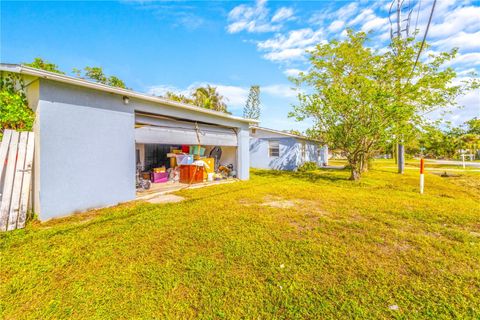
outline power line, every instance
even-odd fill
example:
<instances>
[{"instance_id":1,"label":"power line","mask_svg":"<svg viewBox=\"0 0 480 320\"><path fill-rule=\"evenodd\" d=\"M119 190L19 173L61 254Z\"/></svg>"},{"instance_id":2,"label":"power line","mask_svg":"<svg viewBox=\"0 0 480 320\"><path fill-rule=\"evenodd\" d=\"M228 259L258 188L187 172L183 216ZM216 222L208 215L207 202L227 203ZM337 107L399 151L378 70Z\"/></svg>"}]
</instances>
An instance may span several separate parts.
<instances>
[{"instance_id":1,"label":"power line","mask_svg":"<svg viewBox=\"0 0 480 320\"><path fill-rule=\"evenodd\" d=\"M424 35L422 41L419 51L418 51L416 59L410 75L409 80L410 80L413 75L415 69L418 62L419 58L424 46L429 29L432 19L435 7L437 0L434 0L430 14L429 18Z\"/></svg>"}]
</instances>

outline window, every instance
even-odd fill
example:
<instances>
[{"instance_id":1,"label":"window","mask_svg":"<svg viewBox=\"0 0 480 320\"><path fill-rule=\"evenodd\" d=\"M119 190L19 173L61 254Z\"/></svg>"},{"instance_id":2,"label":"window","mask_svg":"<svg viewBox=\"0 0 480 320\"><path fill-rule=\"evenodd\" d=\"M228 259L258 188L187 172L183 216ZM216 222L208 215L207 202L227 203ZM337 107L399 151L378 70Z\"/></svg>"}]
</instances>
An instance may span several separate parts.
<instances>
[{"instance_id":1,"label":"window","mask_svg":"<svg viewBox=\"0 0 480 320\"><path fill-rule=\"evenodd\" d=\"M269 156L272 157L279 157L279 141L269 141Z\"/></svg>"}]
</instances>

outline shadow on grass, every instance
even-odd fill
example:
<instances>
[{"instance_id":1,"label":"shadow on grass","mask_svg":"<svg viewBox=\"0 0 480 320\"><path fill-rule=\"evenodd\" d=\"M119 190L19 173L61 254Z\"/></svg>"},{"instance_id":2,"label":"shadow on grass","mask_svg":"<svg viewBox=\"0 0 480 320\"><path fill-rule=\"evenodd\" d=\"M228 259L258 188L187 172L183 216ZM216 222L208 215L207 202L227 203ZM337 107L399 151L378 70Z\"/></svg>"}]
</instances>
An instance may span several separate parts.
<instances>
[{"instance_id":1,"label":"shadow on grass","mask_svg":"<svg viewBox=\"0 0 480 320\"><path fill-rule=\"evenodd\" d=\"M273 178L277 178L279 177L289 179L301 179L299 180L315 183L323 181L335 182L342 181L348 181L349 175L349 171L345 169L322 169L318 171L308 172L278 171L280 170L255 170L252 174L262 177Z\"/></svg>"},{"instance_id":2,"label":"shadow on grass","mask_svg":"<svg viewBox=\"0 0 480 320\"><path fill-rule=\"evenodd\" d=\"M132 202L118 205L114 208L114 212L109 212L112 208L99 209L87 212L79 213L68 217L52 220L21 231L26 238L16 244L21 246L23 242L28 242L28 236L32 236L39 231L43 231L42 237L50 238L76 232L99 225L107 223L116 222L132 219L132 224L137 216L145 214L149 212L148 207L151 204L146 204L139 202ZM286 182L292 179L297 179L314 183L325 181L331 182L348 181L349 171L344 169L323 169L313 172L300 172L273 170L252 170L252 175L268 178L282 179ZM215 188L207 195L187 198L183 202L191 202L200 201L205 199L232 193L232 190L221 188ZM237 186L235 192L247 190L251 190L252 186L246 184ZM9 234L9 236L1 237L4 240L14 238L18 235ZM267 182L254 185L261 186L271 184L271 182ZM3 241L5 246L7 242ZM0 249L4 247L0 245ZM156 207L159 205L152 205Z\"/></svg>"}]
</instances>

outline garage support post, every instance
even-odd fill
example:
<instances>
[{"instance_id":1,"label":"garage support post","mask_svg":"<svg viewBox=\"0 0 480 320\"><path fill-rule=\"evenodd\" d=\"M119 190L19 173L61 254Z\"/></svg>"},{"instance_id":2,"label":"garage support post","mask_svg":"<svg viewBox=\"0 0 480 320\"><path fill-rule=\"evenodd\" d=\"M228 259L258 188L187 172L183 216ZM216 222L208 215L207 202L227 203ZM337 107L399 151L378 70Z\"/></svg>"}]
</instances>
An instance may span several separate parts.
<instances>
[{"instance_id":1,"label":"garage support post","mask_svg":"<svg viewBox=\"0 0 480 320\"><path fill-rule=\"evenodd\" d=\"M249 141L250 137L248 128L239 128L237 131L238 146L237 149L237 175L239 179L244 180L249 180L249 149L250 145Z\"/></svg>"}]
</instances>

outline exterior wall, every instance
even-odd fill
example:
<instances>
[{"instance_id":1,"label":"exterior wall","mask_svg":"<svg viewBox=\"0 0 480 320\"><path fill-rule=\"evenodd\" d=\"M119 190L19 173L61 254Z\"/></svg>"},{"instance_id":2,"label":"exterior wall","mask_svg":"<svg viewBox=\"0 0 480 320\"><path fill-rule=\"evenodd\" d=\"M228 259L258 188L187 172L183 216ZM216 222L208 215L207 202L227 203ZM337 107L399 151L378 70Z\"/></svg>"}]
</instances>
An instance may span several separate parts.
<instances>
[{"instance_id":1,"label":"exterior wall","mask_svg":"<svg viewBox=\"0 0 480 320\"><path fill-rule=\"evenodd\" d=\"M299 163L300 145L295 138L276 137L274 138L251 138L250 143L250 166L253 168L283 170L292 170L296 169ZM279 141L279 157L269 157L269 140Z\"/></svg>"},{"instance_id":2,"label":"exterior wall","mask_svg":"<svg viewBox=\"0 0 480 320\"><path fill-rule=\"evenodd\" d=\"M250 138L250 165L252 168L282 170L295 170L305 162L314 162L321 166L328 160L324 160L326 147L320 147L317 143L291 137L280 137L278 135L275 137ZM269 141L279 141L280 151L280 157L269 157ZM303 145L305 145L305 154L303 151Z\"/></svg>"},{"instance_id":3,"label":"exterior wall","mask_svg":"<svg viewBox=\"0 0 480 320\"><path fill-rule=\"evenodd\" d=\"M132 108L125 108L119 96L41 79L40 96L37 112L37 139L36 158L39 162L39 170L35 170L35 177L38 195L38 201L35 206L41 220L67 215L73 212L112 205L135 199L135 167L134 114Z\"/></svg>"}]
</instances>

